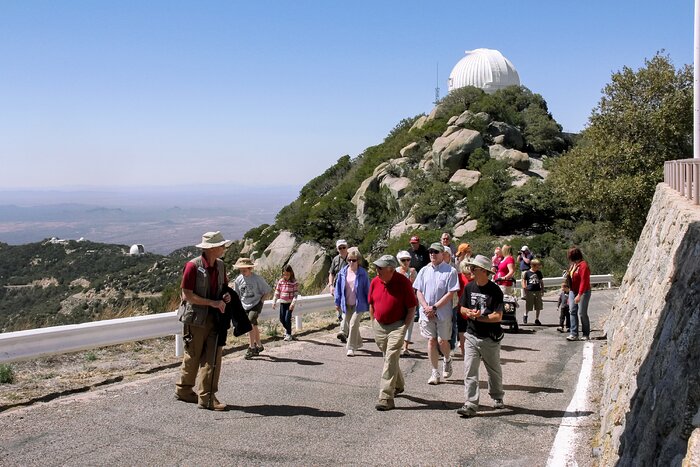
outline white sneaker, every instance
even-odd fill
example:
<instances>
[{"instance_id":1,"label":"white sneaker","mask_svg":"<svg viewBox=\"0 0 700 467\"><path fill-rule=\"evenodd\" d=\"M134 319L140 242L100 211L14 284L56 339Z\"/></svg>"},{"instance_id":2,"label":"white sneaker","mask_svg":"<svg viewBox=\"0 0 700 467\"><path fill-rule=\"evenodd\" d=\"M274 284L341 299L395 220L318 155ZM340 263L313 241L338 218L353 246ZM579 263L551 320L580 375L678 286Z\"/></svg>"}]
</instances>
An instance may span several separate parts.
<instances>
[{"instance_id":1,"label":"white sneaker","mask_svg":"<svg viewBox=\"0 0 700 467\"><path fill-rule=\"evenodd\" d=\"M440 380L439 374L438 370L433 370L431 376L428 381L428 384L431 385L435 385L439 384Z\"/></svg>"},{"instance_id":2,"label":"white sneaker","mask_svg":"<svg viewBox=\"0 0 700 467\"><path fill-rule=\"evenodd\" d=\"M352 357L356 354L354 354L354 350L350 349L348 350L347 351L346 356L351 357Z\"/></svg>"},{"instance_id":3,"label":"white sneaker","mask_svg":"<svg viewBox=\"0 0 700 467\"><path fill-rule=\"evenodd\" d=\"M287 341L292 341L292 336L289 334L285 334L284 339L282 340Z\"/></svg>"},{"instance_id":4,"label":"white sneaker","mask_svg":"<svg viewBox=\"0 0 700 467\"><path fill-rule=\"evenodd\" d=\"M453 372L452 363L452 358L448 359L450 360L444 359L443 375L442 375L444 379L450 378Z\"/></svg>"}]
</instances>

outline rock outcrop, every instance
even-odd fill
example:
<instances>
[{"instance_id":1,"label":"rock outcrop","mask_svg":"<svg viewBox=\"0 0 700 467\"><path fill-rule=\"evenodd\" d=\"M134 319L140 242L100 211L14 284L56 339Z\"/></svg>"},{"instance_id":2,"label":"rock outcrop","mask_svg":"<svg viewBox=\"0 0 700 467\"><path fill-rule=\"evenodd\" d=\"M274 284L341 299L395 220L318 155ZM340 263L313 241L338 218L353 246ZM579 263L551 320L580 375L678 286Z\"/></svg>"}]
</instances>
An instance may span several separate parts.
<instances>
[{"instance_id":1,"label":"rock outcrop","mask_svg":"<svg viewBox=\"0 0 700 467\"><path fill-rule=\"evenodd\" d=\"M604 386L601 400L600 465L680 465L687 448L697 450L697 440L694 445L688 441L700 437L700 295L700 209L663 183L658 185L647 220L622 282L618 297L605 326L608 343L607 356L603 370ZM700 465L700 457L696 456L686 465Z\"/></svg>"},{"instance_id":2,"label":"rock outcrop","mask_svg":"<svg viewBox=\"0 0 700 467\"><path fill-rule=\"evenodd\" d=\"M256 268L261 269L281 268L288 260L294 251L296 243L296 238L290 231L281 231L265 250L260 258L255 261Z\"/></svg>"},{"instance_id":3,"label":"rock outcrop","mask_svg":"<svg viewBox=\"0 0 700 467\"><path fill-rule=\"evenodd\" d=\"M325 249L315 242L303 242L296 250L287 263L293 267L297 280L306 288L311 288L316 285L324 284L327 280L330 263Z\"/></svg>"},{"instance_id":4,"label":"rock outcrop","mask_svg":"<svg viewBox=\"0 0 700 467\"><path fill-rule=\"evenodd\" d=\"M455 183L461 185L465 188L469 188L477 183L481 177L481 173L477 171L462 169L455 172L452 176L449 181L451 183Z\"/></svg>"},{"instance_id":5,"label":"rock outcrop","mask_svg":"<svg viewBox=\"0 0 700 467\"><path fill-rule=\"evenodd\" d=\"M484 140L478 131L451 126L446 130L444 134L436 139L432 147L432 157L434 161L439 167L448 169L450 175L457 171L458 169L463 168L469 154L476 149L482 146Z\"/></svg>"}]
</instances>

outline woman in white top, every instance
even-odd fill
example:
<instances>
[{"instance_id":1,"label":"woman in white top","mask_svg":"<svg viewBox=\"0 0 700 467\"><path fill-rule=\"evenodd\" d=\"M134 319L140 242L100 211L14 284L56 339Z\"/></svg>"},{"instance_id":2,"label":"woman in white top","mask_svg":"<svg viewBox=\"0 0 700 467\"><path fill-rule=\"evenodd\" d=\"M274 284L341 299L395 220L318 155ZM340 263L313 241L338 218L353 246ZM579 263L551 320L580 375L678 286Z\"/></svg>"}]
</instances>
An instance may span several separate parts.
<instances>
[{"instance_id":1,"label":"woman in white top","mask_svg":"<svg viewBox=\"0 0 700 467\"><path fill-rule=\"evenodd\" d=\"M397 258L400 265L396 272L403 274L406 277L413 283L417 274L415 268L410 267L411 256L408 251L402 250L397 253ZM409 345L412 343L411 340L413 329L413 325L407 327L404 344L401 355L408 354L409 352Z\"/></svg>"}]
</instances>

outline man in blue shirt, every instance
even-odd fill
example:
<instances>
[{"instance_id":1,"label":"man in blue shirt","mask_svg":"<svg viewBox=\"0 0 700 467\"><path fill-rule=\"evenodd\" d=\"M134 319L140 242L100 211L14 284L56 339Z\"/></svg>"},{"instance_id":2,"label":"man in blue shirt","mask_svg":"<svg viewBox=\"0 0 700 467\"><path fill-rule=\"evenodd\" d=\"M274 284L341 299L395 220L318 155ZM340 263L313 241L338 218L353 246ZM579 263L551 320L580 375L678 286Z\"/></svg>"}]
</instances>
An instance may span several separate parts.
<instances>
[{"instance_id":1,"label":"man in blue shirt","mask_svg":"<svg viewBox=\"0 0 700 467\"><path fill-rule=\"evenodd\" d=\"M422 335L428 339L428 350L432 371L428 383L432 385L439 384L440 376L438 369L438 346L444 357L443 378L449 378L452 373L452 362L449 343L452 331L452 306L453 296L459 289L458 275L455 269L443 261L443 245L437 242L430 245L428 249L430 263L421 269L413 284L418 301L420 314L419 325Z\"/></svg>"}]
</instances>

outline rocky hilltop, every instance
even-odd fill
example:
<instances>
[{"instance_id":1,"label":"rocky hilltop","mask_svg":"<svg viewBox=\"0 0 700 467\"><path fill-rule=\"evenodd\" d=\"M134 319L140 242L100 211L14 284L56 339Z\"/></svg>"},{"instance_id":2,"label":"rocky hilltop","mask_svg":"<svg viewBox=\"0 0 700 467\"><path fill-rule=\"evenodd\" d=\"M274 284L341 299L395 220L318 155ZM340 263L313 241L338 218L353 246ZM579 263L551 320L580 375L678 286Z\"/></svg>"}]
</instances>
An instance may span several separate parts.
<instances>
[{"instance_id":1,"label":"rocky hilltop","mask_svg":"<svg viewBox=\"0 0 700 467\"><path fill-rule=\"evenodd\" d=\"M353 160L345 156L334 166L305 186L296 200L281 211L274 224L257 230L244 238L240 254L254 256L259 269L276 269L290 263L307 288L322 284L327 273L336 238L345 238L367 256L376 255L395 245L407 246L410 235L423 233L428 240L444 229L459 239L491 234L511 235L521 233L543 232L553 220L547 204L528 200L533 192L546 195L542 183L548 176L548 160L557 157L573 144L570 136L564 134L548 112L544 99L523 87L514 86L490 95L472 87L458 89L442 100L430 113L402 121L380 145L370 147Z\"/></svg>"}]
</instances>

